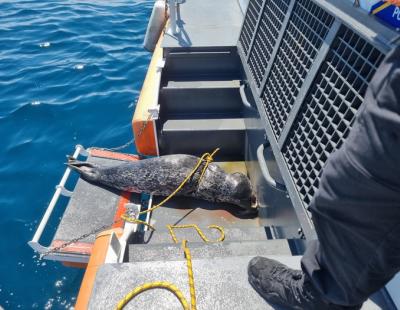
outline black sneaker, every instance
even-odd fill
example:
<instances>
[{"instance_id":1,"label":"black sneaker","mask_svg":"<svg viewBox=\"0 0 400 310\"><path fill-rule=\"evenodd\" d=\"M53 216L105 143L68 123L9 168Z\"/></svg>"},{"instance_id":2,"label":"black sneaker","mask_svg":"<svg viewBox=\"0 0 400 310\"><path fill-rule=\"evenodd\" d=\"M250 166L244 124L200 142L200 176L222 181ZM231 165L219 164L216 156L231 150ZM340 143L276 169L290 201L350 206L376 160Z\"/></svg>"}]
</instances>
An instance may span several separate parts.
<instances>
[{"instance_id":1,"label":"black sneaker","mask_svg":"<svg viewBox=\"0 0 400 310\"><path fill-rule=\"evenodd\" d=\"M249 262L248 271L249 282L253 287L266 301L272 305L282 307L279 309L290 309L323 310L349 309L353 310L360 309L362 306L352 307L346 307L330 304L324 301L303 272L300 270L295 270L291 269L277 261L261 257L255 257Z\"/></svg>"}]
</instances>

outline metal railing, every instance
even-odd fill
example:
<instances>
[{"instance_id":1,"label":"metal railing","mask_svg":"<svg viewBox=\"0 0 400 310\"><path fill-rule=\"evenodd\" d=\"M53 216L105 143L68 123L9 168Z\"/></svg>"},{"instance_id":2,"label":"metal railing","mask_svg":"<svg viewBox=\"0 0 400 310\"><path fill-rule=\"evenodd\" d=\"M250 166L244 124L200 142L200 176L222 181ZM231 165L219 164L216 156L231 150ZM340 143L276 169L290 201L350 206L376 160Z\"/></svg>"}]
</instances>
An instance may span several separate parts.
<instances>
[{"instance_id":1,"label":"metal railing","mask_svg":"<svg viewBox=\"0 0 400 310\"><path fill-rule=\"evenodd\" d=\"M60 197L60 196L71 197L72 194L73 193L65 189L65 185L69 177L71 172L71 168L67 167L59 183L56 187L55 192L47 208L31 241L28 242L29 246L34 250L40 254L47 253L51 248L44 246L39 243L40 239L53 212L56 205ZM79 155L87 157L89 154L86 150L82 145L77 145L75 151L72 156L73 159L77 159ZM80 257L78 255L74 261L79 262L85 261L88 259L83 259ZM54 255L50 255L45 258L56 260L60 260Z\"/></svg>"}]
</instances>

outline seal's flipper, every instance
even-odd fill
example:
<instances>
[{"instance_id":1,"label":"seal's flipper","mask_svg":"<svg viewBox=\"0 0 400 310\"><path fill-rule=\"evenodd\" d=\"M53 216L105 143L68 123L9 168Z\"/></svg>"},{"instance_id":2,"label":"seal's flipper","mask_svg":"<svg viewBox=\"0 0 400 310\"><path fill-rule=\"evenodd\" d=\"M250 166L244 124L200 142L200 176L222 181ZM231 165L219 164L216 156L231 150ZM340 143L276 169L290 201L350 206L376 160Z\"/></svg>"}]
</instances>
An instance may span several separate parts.
<instances>
[{"instance_id":1,"label":"seal's flipper","mask_svg":"<svg viewBox=\"0 0 400 310\"><path fill-rule=\"evenodd\" d=\"M98 177L99 173L98 172L98 167L92 163L75 160L69 160L66 164L72 169L78 172L83 178L91 181L95 181Z\"/></svg>"}]
</instances>

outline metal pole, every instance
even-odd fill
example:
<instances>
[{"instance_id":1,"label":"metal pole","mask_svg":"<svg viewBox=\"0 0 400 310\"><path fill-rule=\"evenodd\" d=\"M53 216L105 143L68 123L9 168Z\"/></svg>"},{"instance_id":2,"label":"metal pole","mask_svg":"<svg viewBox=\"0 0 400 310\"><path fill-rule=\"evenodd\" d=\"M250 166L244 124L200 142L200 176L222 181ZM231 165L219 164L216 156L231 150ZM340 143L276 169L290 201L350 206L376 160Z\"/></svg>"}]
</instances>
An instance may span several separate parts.
<instances>
[{"instance_id":1,"label":"metal pole","mask_svg":"<svg viewBox=\"0 0 400 310\"><path fill-rule=\"evenodd\" d=\"M170 0L168 1L169 11L169 19L170 27L168 32L173 35L177 35L179 32L179 28L178 30L176 22L177 16L177 8L178 4L176 0Z\"/></svg>"}]
</instances>

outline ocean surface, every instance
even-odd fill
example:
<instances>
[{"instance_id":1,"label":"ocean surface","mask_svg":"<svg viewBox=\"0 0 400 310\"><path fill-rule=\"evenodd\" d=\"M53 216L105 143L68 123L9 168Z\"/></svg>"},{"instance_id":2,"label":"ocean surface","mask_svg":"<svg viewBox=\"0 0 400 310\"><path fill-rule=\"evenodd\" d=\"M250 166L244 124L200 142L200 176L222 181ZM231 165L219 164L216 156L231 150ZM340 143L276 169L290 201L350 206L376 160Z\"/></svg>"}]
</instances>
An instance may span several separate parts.
<instances>
[{"instance_id":1,"label":"ocean surface","mask_svg":"<svg viewBox=\"0 0 400 310\"><path fill-rule=\"evenodd\" d=\"M44 212L65 169L66 154L72 154L75 145L110 147L121 145L132 139L130 121L151 55L142 48L142 44L153 1L136 0L66 1L0 1L0 224L0 306L6 309L70 309L74 304L84 270L64 267L60 264L39 259L27 244L31 238ZM48 246L66 202L61 201L42 239L43 244ZM127 151L135 152L131 145Z\"/></svg>"}]
</instances>

